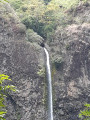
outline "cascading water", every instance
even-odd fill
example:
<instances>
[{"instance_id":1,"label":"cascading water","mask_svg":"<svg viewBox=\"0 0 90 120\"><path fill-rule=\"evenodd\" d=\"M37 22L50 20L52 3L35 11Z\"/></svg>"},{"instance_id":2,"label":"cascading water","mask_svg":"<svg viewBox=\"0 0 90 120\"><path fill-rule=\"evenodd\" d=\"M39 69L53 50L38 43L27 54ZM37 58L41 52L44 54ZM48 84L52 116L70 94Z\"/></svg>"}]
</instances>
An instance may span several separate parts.
<instances>
[{"instance_id":1,"label":"cascading water","mask_svg":"<svg viewBox=\"0 0 90 120\"><path fill-rule=\"evenodd\" d=\"M47 51L45 47L44 49L46 56L47 59L46 64L47 72L48 86L48 120L53 120L53 107L52 94L52 85L51 72L50 68L49 55L48 51Z\"/></svg>"}]
</instances>

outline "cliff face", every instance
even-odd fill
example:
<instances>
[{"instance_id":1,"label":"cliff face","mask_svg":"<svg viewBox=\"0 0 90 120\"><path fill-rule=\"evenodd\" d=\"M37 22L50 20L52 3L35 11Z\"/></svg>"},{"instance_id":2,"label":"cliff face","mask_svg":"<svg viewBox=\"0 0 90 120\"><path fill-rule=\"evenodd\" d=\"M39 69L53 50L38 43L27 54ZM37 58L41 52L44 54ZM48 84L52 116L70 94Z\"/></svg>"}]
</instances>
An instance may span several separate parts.
<instances>
[{"instance_id":1,"label":"cliff face","mask_svg":"<svg viewBox=\"0 0 90 120\"><path fill-rule=\"evenodd\" d=\"M25 26L22 24L20 22L12 8L6 3L0 3L0 73L4 73L10 76L12 80L12 84L16 86L19 91L19 92L14 94L8 95L7 100L8 107L7 105L8 112L6 116L6 119L9 120L41 120L46 118L45 115L45 109L43 101L44 97L44 78L37 74L38 72L44 64L44 53L43 48L41 48L37 43L37 47L35 44L31 44L31 43L27 41L26 36L25 30Z\"/></svg>"},{"instance_id":2,"label":"cliff face","mask_svg":"<svg viewBox=\"0 0 90 120\"><path fill-rule=\"evenodd\" d=\"M7 97L7 101L8 107L7 105L8 112L6 116L6 120L47 120L46 113L46 109L45 98L46 94L45 87L46 85L44 71L44 53L43 49L39 45L44 40L34 32L34 34L29 31L27 31L28 34L26 35L26 30L25 25L21 24L14 10L10 6L9 4L4 4L0 3L0 73L4 73L10 76L12 80L12 84L16 86L19 91L18 93L13 93ZM73 19L72 23L75 23L64 28L58 27L55 33L53 41L50 44L50 51L52 66L53 89L54 116L54 120L79 120L78 116L79 112L83 107L83 103L86 102L90 103L90 66L90 17L88 16L90 12L90 7L89 3L84 5L79 5L75 10L67 11L67 14L72 14ZM81 23L81 18L83 18Z\"/></svg>"},{"instance_id":3,"label":"cliff face","mask_svg":"<svg viewBox=\"0 0 90 120\"><path fill-rule=\"evenodd\" d=\"M84 104L86 102L90 103L90 25L89 21L85 23L85 20L81 25L78 24L74 24L70 25L65 28L58 27L56 31L54 41L50 44L51 52L52 65L53 83L53 90L54 98L53 96L54 104L54 114L55 120L79 120L78 115ZM87 12L90 11L90 6L88 6ZM85 11L83 11L82 10L82 14L83 16L83 12L85 13ZM83 5L81 9L83 10ZM88 18L90 17L89 15Z\"/></svg>"}]
</instances>

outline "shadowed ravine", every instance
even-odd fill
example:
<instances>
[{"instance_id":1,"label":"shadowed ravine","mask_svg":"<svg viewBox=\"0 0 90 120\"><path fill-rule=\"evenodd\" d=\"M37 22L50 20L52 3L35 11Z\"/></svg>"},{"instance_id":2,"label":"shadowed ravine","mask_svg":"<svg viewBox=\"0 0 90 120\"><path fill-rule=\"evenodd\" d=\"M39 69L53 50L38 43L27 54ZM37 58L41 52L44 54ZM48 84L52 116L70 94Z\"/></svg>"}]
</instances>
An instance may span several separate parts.
<instances>
[{"instance_id":1,"label":"shadowed ravine","mask_svg":"<svg viewBox=\"0 0 90 120\"><path fill-rule=\"evenodd\" d=\"M48 120L53 120L53 108L52 95L52 84L51 75L50 64L49 59L49 55L48 51L44 48L44 49L46 56L47 59L46 64L47 74L48 88Z\"/></svg>"}]
</instances>

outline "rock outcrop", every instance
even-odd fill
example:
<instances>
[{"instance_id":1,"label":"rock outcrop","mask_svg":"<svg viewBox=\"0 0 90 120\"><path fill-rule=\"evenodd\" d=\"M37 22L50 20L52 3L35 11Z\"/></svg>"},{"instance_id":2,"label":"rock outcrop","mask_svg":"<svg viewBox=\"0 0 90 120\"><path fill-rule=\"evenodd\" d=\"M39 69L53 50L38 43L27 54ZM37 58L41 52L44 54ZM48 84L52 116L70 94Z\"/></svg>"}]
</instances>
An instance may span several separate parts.
<instances>
[{"instance_id":1,"label":"rock outcrop","mask_svg":"<svg viewBox=\"0 0 90 120\"><path fill-rule=\"evenodd\" d=\"M67 27L62 31L62 30L58 28L55 35L55 42L54 40L52 44L51 42L51 46L52 62L54 58L54 60L53 65L54 63L54 67L53 68L55 72L52 73L54 73L53 77L54 97L54 114L55 120L79 120L78 115L84 104L86 102L90 103L90 24L85 23L81 25L71 25ZM61 61L58 61L56 56L58 56L58 59L61 58ZM58 64L55 63L59 62L58 63Z\"/></svg>"},{"instance_id":2,"label":"rock outcrop","mask_svg":"<svg viewBox=\"0 0 90 120\"><path fill-rule=\"evenodd\" d=\"M8 105L7 107L8 111L6 116L6 120L42 120L46 119L45 111L45 107L43 102L44 96L44 79L45 81L44 77L40 76L38 73L38 72L44 64L44 51L37 43L37 45L33 43L28 42L26 36L26 32L25 34L26 29L24 25L20 23L20 22L14 11L10 6L8 3L0 3L0 73L6 74L9 75L12 80L12 84L16 86L18 90L18 93L13 93L10 95L8 95L7 100Z\"/></svg>"}]
</instances>

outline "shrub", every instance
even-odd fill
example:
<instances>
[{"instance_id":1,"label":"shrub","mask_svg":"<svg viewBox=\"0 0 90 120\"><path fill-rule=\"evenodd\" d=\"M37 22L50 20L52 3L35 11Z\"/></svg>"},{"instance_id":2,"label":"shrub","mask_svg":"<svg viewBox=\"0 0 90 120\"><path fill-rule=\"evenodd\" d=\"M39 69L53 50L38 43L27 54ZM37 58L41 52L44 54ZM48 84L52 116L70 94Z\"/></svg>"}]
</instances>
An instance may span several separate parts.
<instances>
[{"instance_id":1,"label":"shrub","mask_svg":"<svg viewBox=\"0 0 90 120\"><path fill-rule=\"evenodd\" d=\"M44 77L45 77L45 68L41 66L38 67L40 67L37 73L39 76Z\"/></svg>"},{"instance_id":2,"label":"shrub","mask_svg":"<svg viewBox=\"0 0 90 120\"><path fill-rule=\"evenodd\" d=\"M38 20L38 18L35 18L31 17L33 18L29 17L25 17L22 19L22 23L28 28L26 29L33 29L33 31L37 32L40 36L45 37L44 32L44 23Z\"/></svg>"},{"instance_id":3,"label":"shrub","mask_svg":"<svg viewBox=\"0 0 90 120\"><path fill-rule=\"evenodd\" d=\"M31 1L27 0L26 1L24 0L12 0L10 1L12 6L14 7L18 14L21 19L22 23L28 28L26 29L32 29L45 39L52 41L50 40L52 40L52 36L53 32L56 28L57 26L61 26L66 27L66 25L74 23L73 22L72 15L67 14L67 13L69 9L73 9L75 12L76 6L81 2L83 3L89 0L81 0L83 1L77 0L62 0L64 1L58 0L37 0L33 1L35 0L29 0Z\"/></svg>"},{"instance_id":4,"label":"shrub","mask_svg":"<svg viewBox=\"0 0 90 120\"><path fill-rule=\"evenodd\" d=\"M20 24L13 25L13 31L17 33L21 33L21 34L26 32L26 28L23 24L19 23Z\"/></svg>"},{"instance_id":5,"label":"shrub","mask_svg":"<svg viewBox=\"0 0 90 120\"><path fill-rule=\"evenodd\" d=\"M9 79L9 76L2 74L0 74L0 120L6 120L4 117L4 116L7 112L5 106L6 108L5 103L5 99L7 96L8 90L11 91L16 92L15 86L11 85L6 85L2 84L6 81L4 80L8 80L11 81L11 79Z\"/></svg>"},{"instance_id":6,"label":"shrub","mask_svg":"<svg viewBox=\"0 0 90 120\"><path fill-rule=\"evenodd\" d=\"M85 103L87 104L83 105L85 106L85 109L82 111L80 111L79 118L82 120L82 119L85 120L90 120L90 104Z\"/></svg>"},{"instance_id":7,"label":"shrub","mask_svg":"<svg viewBox=\"0 0 90 120\"><path fill-rule=\"evenodd\" d=\"M20 8L23 4L22 0L12 0L10 1L12 6L13 6L15 10Z\"/></svg>"},{"instance_id":8,"label":"shrub","mask_svg":"<svg viewBox=\"0 0 90 120\"><path fill-rule=\"evenodd\" d=\"M35 32L31 29L27 29L26 36L27 34L28 41L32 42L33 44L34 42L39 44L39 45L43 42L43 38L40 36Z\"/></svg>"},{"instance_id":9,"label":"shrub","mask_svg":"<svg viewBox=\"0 0 90 120\"><path fill-rule=\"evenodd\" d=\"M54 64L56 69L59 70L61 70L63 66L63 64L64 62L62 57L58 55L56 57L55 55L52 61L52 64Z\"/></svg>"}]
</instances>

